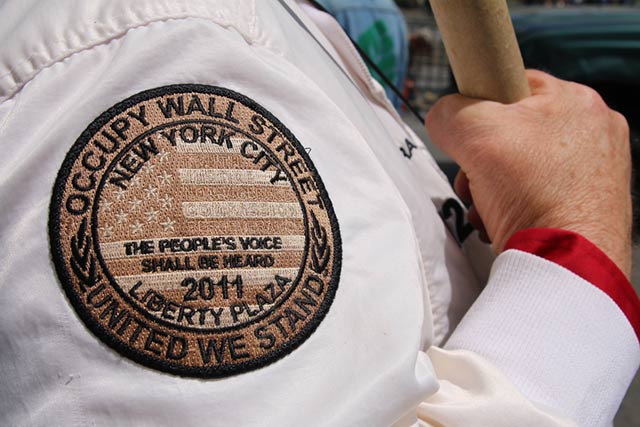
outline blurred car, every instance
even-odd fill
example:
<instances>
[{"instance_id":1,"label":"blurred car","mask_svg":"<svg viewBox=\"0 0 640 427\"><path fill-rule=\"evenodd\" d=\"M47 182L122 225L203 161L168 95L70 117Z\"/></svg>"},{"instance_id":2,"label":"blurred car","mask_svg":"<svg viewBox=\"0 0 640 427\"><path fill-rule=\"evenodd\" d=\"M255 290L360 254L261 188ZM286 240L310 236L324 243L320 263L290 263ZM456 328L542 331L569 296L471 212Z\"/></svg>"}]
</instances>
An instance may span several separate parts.
<instances>
[{"instance_id":1,"label":"blurred car","mask_svg":"<svg viewBox=\"0 0 640 427\"><path fill-rule=\"evenodd\" d=\"M579 82L596 89L610 106L624 114L636 133L640 127L640 31L640 8L624 7L569 7L565 8L527 8L514 10L511 16L526 67L544 70L560 78Z\"/></svg>"}]
</instances>

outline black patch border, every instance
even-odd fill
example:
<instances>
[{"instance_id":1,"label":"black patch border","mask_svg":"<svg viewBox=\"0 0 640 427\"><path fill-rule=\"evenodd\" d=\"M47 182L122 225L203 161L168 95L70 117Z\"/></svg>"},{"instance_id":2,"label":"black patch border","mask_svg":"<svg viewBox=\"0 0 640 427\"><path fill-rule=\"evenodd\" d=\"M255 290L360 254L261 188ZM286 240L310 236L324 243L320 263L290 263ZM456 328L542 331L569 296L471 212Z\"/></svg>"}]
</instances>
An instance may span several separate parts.
<instances>
[{"instance_id":1,"label":"black patch border","mask_svg":"<svg viewBox=\"0 0 640 427\"><path fill-rule=\"evenodd\" d=\"M76 315L80 318L89 331L103 343L123 356L147 368L178 376L207 379L220 378L241 374L267 366L285 357L307 340L316 330L329 311L338 288L342 265L342 242L338 222L331 200L320 175L304 147L287 127L264 107L246 96L224 87L198 84L173 84L146 90L135 94L111 107L94 119L81 134L68 151L56 177L49 209L49 220L48 224L50 253L61 286ZM333 235L334 249L332 274L327 283L327 289L325 297L309 322L290 340L285 342L273 351L248 361L207 367L190 367L171 363L165 360L154 359L114 338L101 324L95 321L82 301L71 285L72 281L66 268L60 238L60 212L63 207L63 196L69 174L79 155L95 134L117 115L136 104L156 97L190 92L203 93L228 97L241 103L268 119L296 148L311 173L316 179L316 185L325 207Z\"/></svg>"}]
</instances>

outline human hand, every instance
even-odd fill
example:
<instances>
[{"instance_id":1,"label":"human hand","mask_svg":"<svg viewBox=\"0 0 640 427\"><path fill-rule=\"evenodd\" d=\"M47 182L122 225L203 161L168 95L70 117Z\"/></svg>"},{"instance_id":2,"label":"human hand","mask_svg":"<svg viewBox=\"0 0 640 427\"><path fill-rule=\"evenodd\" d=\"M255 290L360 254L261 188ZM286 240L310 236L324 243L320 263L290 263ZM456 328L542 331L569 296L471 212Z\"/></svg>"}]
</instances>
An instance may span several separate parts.
<instances>
[{"instance_id":1,"label":"human hand","mask_svg":"<svg viewBox=\"0 0 640 427\"><path fill-rule=\"evenodd\" d=\"M542 72L529 70L528 76L533 96L509 105L452 95L443 98L428 112L426 124L431 140L462 167L454 185L457 194L465 201L474 203L469 212L469 221L490 240L496 253L501 252L508 239L520 229L539 227L558 228L577 232L595 244L609 256L629 278L631 267L631 235L632 215L630 191L631 169L628 125L622 115L608 108L599 95L588 87L560 80Z\"/></svg>"}]
</instances>

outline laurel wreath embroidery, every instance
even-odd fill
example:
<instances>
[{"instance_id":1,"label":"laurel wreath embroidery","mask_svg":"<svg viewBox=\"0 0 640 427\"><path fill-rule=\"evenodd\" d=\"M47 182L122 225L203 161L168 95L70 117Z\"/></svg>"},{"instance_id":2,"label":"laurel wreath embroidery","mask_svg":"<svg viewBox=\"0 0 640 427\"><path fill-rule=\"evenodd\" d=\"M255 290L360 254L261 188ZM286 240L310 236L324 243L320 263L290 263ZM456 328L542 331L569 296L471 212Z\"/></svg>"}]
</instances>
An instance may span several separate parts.
<instances>
[{"instance_id":1,"label":"laurel wreath embroidery","mask_svg":"<svg viewBox=\"0 0 640 427\"><path fill-rule=\"evenodd\" d=\"M97 272L96 265L94 256L90 254L91 238L87 233L87 219L84 218L75 236L70 239L71 254L70 263L72 270L80 282L80 286L83 292L92 287L102 278Z\"/></svg>"},{"instance_id":2,"label":"laurel wreath embroidery","mask_svg":"<svg viewBox=\"0 0 640 427\"><path fill-rule=\"evenodd\" d=\"M326 268L330 258L331 248L328 244L328 242L326 230L318 221L313 211L311 211L312 229L311 235L312 239L311 266L312 270L318 274L326 274Z\"/></svg>"}]
</instances>

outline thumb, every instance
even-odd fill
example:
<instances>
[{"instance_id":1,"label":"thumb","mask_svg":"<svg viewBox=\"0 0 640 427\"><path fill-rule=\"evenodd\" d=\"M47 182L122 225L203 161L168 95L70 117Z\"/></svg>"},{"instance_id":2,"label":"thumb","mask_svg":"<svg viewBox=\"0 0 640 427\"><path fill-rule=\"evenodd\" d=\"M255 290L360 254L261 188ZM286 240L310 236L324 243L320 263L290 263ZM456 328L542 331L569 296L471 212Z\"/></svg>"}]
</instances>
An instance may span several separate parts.
<instances>
[{"instance_id":1,"label":"thumb","mask_svg":"<svg viewBox=\"0 0 640 427\"><path fill-rule=\"evenodd\" d=\"M456 162L468 173L476 162L482 140L486 141L496 130L491 127L496 125L495 117L500 117L506 113L504 105L496 102L476 99L456 94L443 97L431 108L425 119L425 124L431 141Z\"/></svg>"}]
</instances>

